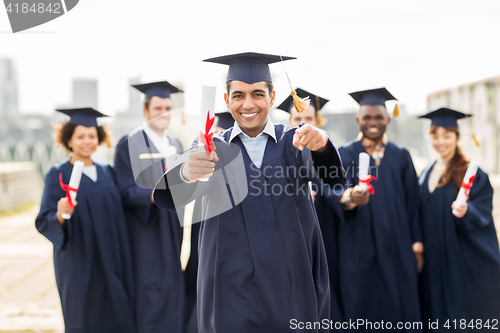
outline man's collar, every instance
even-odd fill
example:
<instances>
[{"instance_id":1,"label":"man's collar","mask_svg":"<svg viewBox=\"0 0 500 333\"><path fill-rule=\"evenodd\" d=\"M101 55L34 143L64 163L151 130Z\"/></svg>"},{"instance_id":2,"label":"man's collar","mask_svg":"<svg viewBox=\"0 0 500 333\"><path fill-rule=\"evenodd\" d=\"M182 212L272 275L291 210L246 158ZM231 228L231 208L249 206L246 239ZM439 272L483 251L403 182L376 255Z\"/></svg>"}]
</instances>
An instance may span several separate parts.
<instances>
[{"instance_id":1,"label":"man's collar","mask_svg":"<svg viewBox=\"0 0 500 333\"><path fill-rule=\"evenodd\" d=\"M274 125L268 116L267 121L267 122L262 132L257 135L256 137L260 136L265 133L266 134L267 134L273 138L275 142L277 142ZM249 136L242 131L242 130L236 121L235 122L234 127L233 127L231 135L229 139L229 143L237 136L241 134L242 135L249 138Z\"/></svg>"},{"instance_id":2,"label":"man's collar","mask_svg":"<svg viewBox=\"0 0 500 333\"><path fill-rule=\"evenodd\" d=\"M366 147L367 146L372 147L376 145L374 144L378 144L379 146L383 146L387 145L388 141L387 136L384 132L384 134L382 138L377 140L373 140L363 136L364 135L360 132L358 135L358 141L361 141L362 145Z\"/></svg>"},{"instance_id":3,"label":"man's collar","mask_svg":"<svg viewBox=\"0 0 500 333\"><path fill-rule=\"evenodd\" d=\"M158 134L149 127L146 122L144 122L142 128L148 137L162 140L168 137L168 132L169 131L165 130L163 137L158 135Z\"/></svg>"}]
</instances>

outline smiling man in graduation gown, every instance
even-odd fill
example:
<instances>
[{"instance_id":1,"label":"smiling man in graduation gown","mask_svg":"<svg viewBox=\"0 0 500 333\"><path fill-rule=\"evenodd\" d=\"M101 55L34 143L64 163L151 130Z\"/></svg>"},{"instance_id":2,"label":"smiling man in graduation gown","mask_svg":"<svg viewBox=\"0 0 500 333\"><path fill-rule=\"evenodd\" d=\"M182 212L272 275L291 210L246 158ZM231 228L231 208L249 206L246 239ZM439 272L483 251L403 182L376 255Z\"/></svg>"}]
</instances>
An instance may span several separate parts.
<instances>
[{"instance_id":1,"label":"smiling man in graduation gown","mask_svg":"<svg viewBox=\"0 0 500 333\"><path fill-rule=\"evenodd\" d=\"M409 152L386 139L385 130L391 119L387 113L385 101L395 99L384 87L349 94L361 105L357 118L361 133L360 137L348 143L339 149L347 174L347 189L332 190L323 187L322 195L316 197L316 206L326 243L336 244L335 256L328 257L331 274L335 275L332 279L337 284L331 287L339 292L339 302L345 321L362 319L372 322L390 322L396 327L397 322L421 322L417 284L418 271L417 262L422 266L422 235L417 216L418 208L418 180ZM358 184L359 156L361 152L369 153L370 157L370 174L379 180L372 180L373 194L367 190L363 192Z\"/></svg>"},{"instance_id":2,"label":"smiling man in graduation gown","mask_svg":"<svg viewBox=\"0 0 500 333\"><path fill-rule=\"evenodd\" d=\"M269 63L280 61L280 56L253 53L247 53L208 59L207 61L229 65L225 101L235 120L234 127L218 134L214 138L216 151L209 156L205 151L199 151L195 142L194 149L180 159L157 185L155 201L161 207L171 211L196 198L203 198L203 221L200 234L198 285L199 332L283 332L307 322L318 322L329 317L329 288L327 264L320 232L308 185L309 180L318 178L318 170L338 172L330 178L327 171L319 175L331 185L344 182L343 168L337 150L326 133L310 125L305 125L299 129L290 129L283 125L274 125L268 117L269 109L274 103L275 93L272 87ZM328 330L317 326L311 332ZM197 180L209 175L208 181Z\"/></svg>"},{"instance_id":3,"label":"smiling man in graduation gown","mask_svg":"<svg viewBox=\"0 0 500 333\"><path fill-rule=\"evenodd\" d=\"M136 311L138 332L143 333L183 332L184 283L180 260L180 254L182 238L182 229L177 214L159 209L154 203L152 195L156 182L168 166L169 160L175 159L175 155L182 153L182 145L175 137L167 132L172 108L171 94L180 90L165 81L138 85L133 86L145 94L143 111L146 122L128 136L121 139L116 148L114 166L116 170L118 186L122 196L132 249L134 264L136 291Z\"/></svg>"}]
</instances>

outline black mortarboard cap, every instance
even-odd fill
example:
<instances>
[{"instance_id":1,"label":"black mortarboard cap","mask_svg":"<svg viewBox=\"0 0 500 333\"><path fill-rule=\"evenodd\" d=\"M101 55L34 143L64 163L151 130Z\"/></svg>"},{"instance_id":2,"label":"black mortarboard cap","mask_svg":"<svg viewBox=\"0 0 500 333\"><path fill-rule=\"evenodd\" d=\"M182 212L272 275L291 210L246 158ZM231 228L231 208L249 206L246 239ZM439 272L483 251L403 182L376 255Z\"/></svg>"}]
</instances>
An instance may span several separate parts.
<instances>
[{"instance_id":1,"label":"black mortarboard cap","mask_svg":"<svg viewBox=\"0 0 500 333\"><path fill-rule=\"evenodd\" d=\"M263 81L268 82L272 82L269 66L267 65L274 63L287 60L296 59L295 57L282 56L250 52L235 54L222 56L203 60L205 62L211 62L220 64L229 65L229 68L227 76L226 83L233 80L240 81L251 84Z\"/></svg>"},{"instance_id":2,"label":"black mortarboard cap","mask_svg":"<svg viewBox=\"0 0 500 333\"><path fill-rule=\"evenodd\" d=\"M224 112L216 113L215 112L215 116L218 118L217 127L220 127L224 129L228 129L234 126L234 118L233 118L231 113L227 111Z\"/></svg>"},{"instance_id":3,"label":"black mortarboard cap","mask_svg":"<svg viewBox=\"0 0 500 333\"><path fill-rule=\"evenodd\" d=\"M131 85L135 88L144 93L146 98L149 98L155 96L162 98L169 98L172 93L182 92L183 91L166 81L162 81L158 82L152 82L150 83Z\"/></svg>"},{"instance_id":4,"label":"black mortarboard cap","mask_svg":"<svg viewBox=\"0 0 500 333\"><path fill-rule=\"evenodd\" d=\"M92 108L74 108L72 109L56 109L56 111L66 114L70 117L70 122L76 125L81 125L87 127L98 127L96 118L101 117L108 117L108 116Z\"/></svg>"},{"instance_id":5,"label":"black mortarboard cap","mask_svg":"<svg viewBox=\"0 0 500 333\"><path fill-rule=\"evenodd\" d=\"M298 87L295 91L296 91L297 95L298 95L304 98L309 96L310 100L310 105L312 105L315 109L317 113L325 104L329 102L329 100L318 96ZM290 113L291 108L294 107L293 98L290 94L277 108L286 112ZM318 108L316 104L319 99L319 106Z\"/></svg>"},{"instance_id":6,"label":"black mortarboard cap","mask_svg":"<svg viewBox=\"0 0 500 333\"><path fill-rule=\"evenodd\" d=\"M457 120L467 117L471 117L471 114L467 114L447 108L440 108L430 112L426 114L418 117L421 118L431 119L431 126L452 127L457 127L458 129L458 124Z\"/></svg>"},{"instance_id":7,"label":"black mortarboard cap","mask_svg":"<svg viewBox=\"0 0 500 333\"><path fill-rule=\"evenodd\" d=\"M381 105L385 106L385 102L388 100L397 100L387 89L383 87L383 88L372 89L360 91L349 93L350 96L360 104L360 106L365 105Z\"/></svg>"}]
</instances>

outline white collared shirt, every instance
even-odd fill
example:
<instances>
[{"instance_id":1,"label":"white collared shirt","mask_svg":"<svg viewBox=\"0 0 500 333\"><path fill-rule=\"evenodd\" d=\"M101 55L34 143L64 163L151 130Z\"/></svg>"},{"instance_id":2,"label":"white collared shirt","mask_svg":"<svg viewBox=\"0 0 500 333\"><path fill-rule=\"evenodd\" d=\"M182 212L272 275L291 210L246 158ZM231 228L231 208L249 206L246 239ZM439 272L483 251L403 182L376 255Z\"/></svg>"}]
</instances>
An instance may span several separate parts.
<instances>
[{"instance_id":1,"label":"white collared shirt","mask_svg":"<svg viewBox=\"0 0 500 333\"><path fill-rule=\"evenodd\" d=\"M229 144L238 135L243 144L249 156L256 167L259 168L261 167L266 146L269 136L273 138L275 142L277 142L274 125L268 116L267 122L262 132L257 135L258 136L252 138L245 134L239 126L237 122L235 122L229 141Z\"/></svg>"},{"instance_id":2,"label":"white collared shirt","mask_svg":"<svg viewBox=\"0 0 500 333\"><path fill-rule=\"evenodd\" d=\"M168 137L168 133L166 130L163 136L160 136L150 128L145 122L142 127L144 131L153 144L160 153L166 158L177 153L176 148L170 145Z\"/></svg>"}]
</instances>

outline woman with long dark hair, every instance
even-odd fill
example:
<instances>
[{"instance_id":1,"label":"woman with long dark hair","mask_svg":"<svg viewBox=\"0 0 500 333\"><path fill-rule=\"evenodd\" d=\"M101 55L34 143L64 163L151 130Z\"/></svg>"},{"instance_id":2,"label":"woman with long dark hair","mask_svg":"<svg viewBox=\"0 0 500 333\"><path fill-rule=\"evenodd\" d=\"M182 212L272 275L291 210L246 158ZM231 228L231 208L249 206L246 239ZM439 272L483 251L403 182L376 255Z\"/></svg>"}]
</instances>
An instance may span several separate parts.
<instances>
[{"instance_id":1,"label":"woman with long dark hair","mask_svg":"<svg viewBox=\"0 0 500 333\"><path fill-rule=\"evenodd\" d=\"M468 187L462 183L469 163L457 143L460 136L457 119L471 116L444 107L420 117L432 120L430 132L430 142L439 155L438 159L427 166L420 177L420 218L422 219L425 263L421 276L421 289L424 326L428 331L445 330L465 332L495 329L500 328L500 257L498 240L492 217L492 204L493 190L487 174L479 168L468 194L468 202L461 204L455 200L461 187Z\"/></svg>"},{"instance_id":2,"label":"woman with long dark hair","mask_svg":"<svg viewBox=\"0 0 500 333\"><path fill-rule=\"evenodd\" d=\"M87 108L82 109L58 110L70 116L70 120L65 123L55 126L56 131L54 136L55 142L72 154L69 160L52 167L48 172L45 179L45 186L39 214L36 220L36 229L54 244L54 264L56 281L61 301L66 333L107 333L112 332L129 333L136 332L133 314L133 271L130 249L120 195L115 180L114 172L110 166L96 163L92 160L92 154L100 144L110 141L106 128L97 125L96 118L105 115L95 110ZM65 195L75 161L84 162L83 172L75 201ZM72 216L65 220L65 214Z\"/></svg>"}]
</instances>

